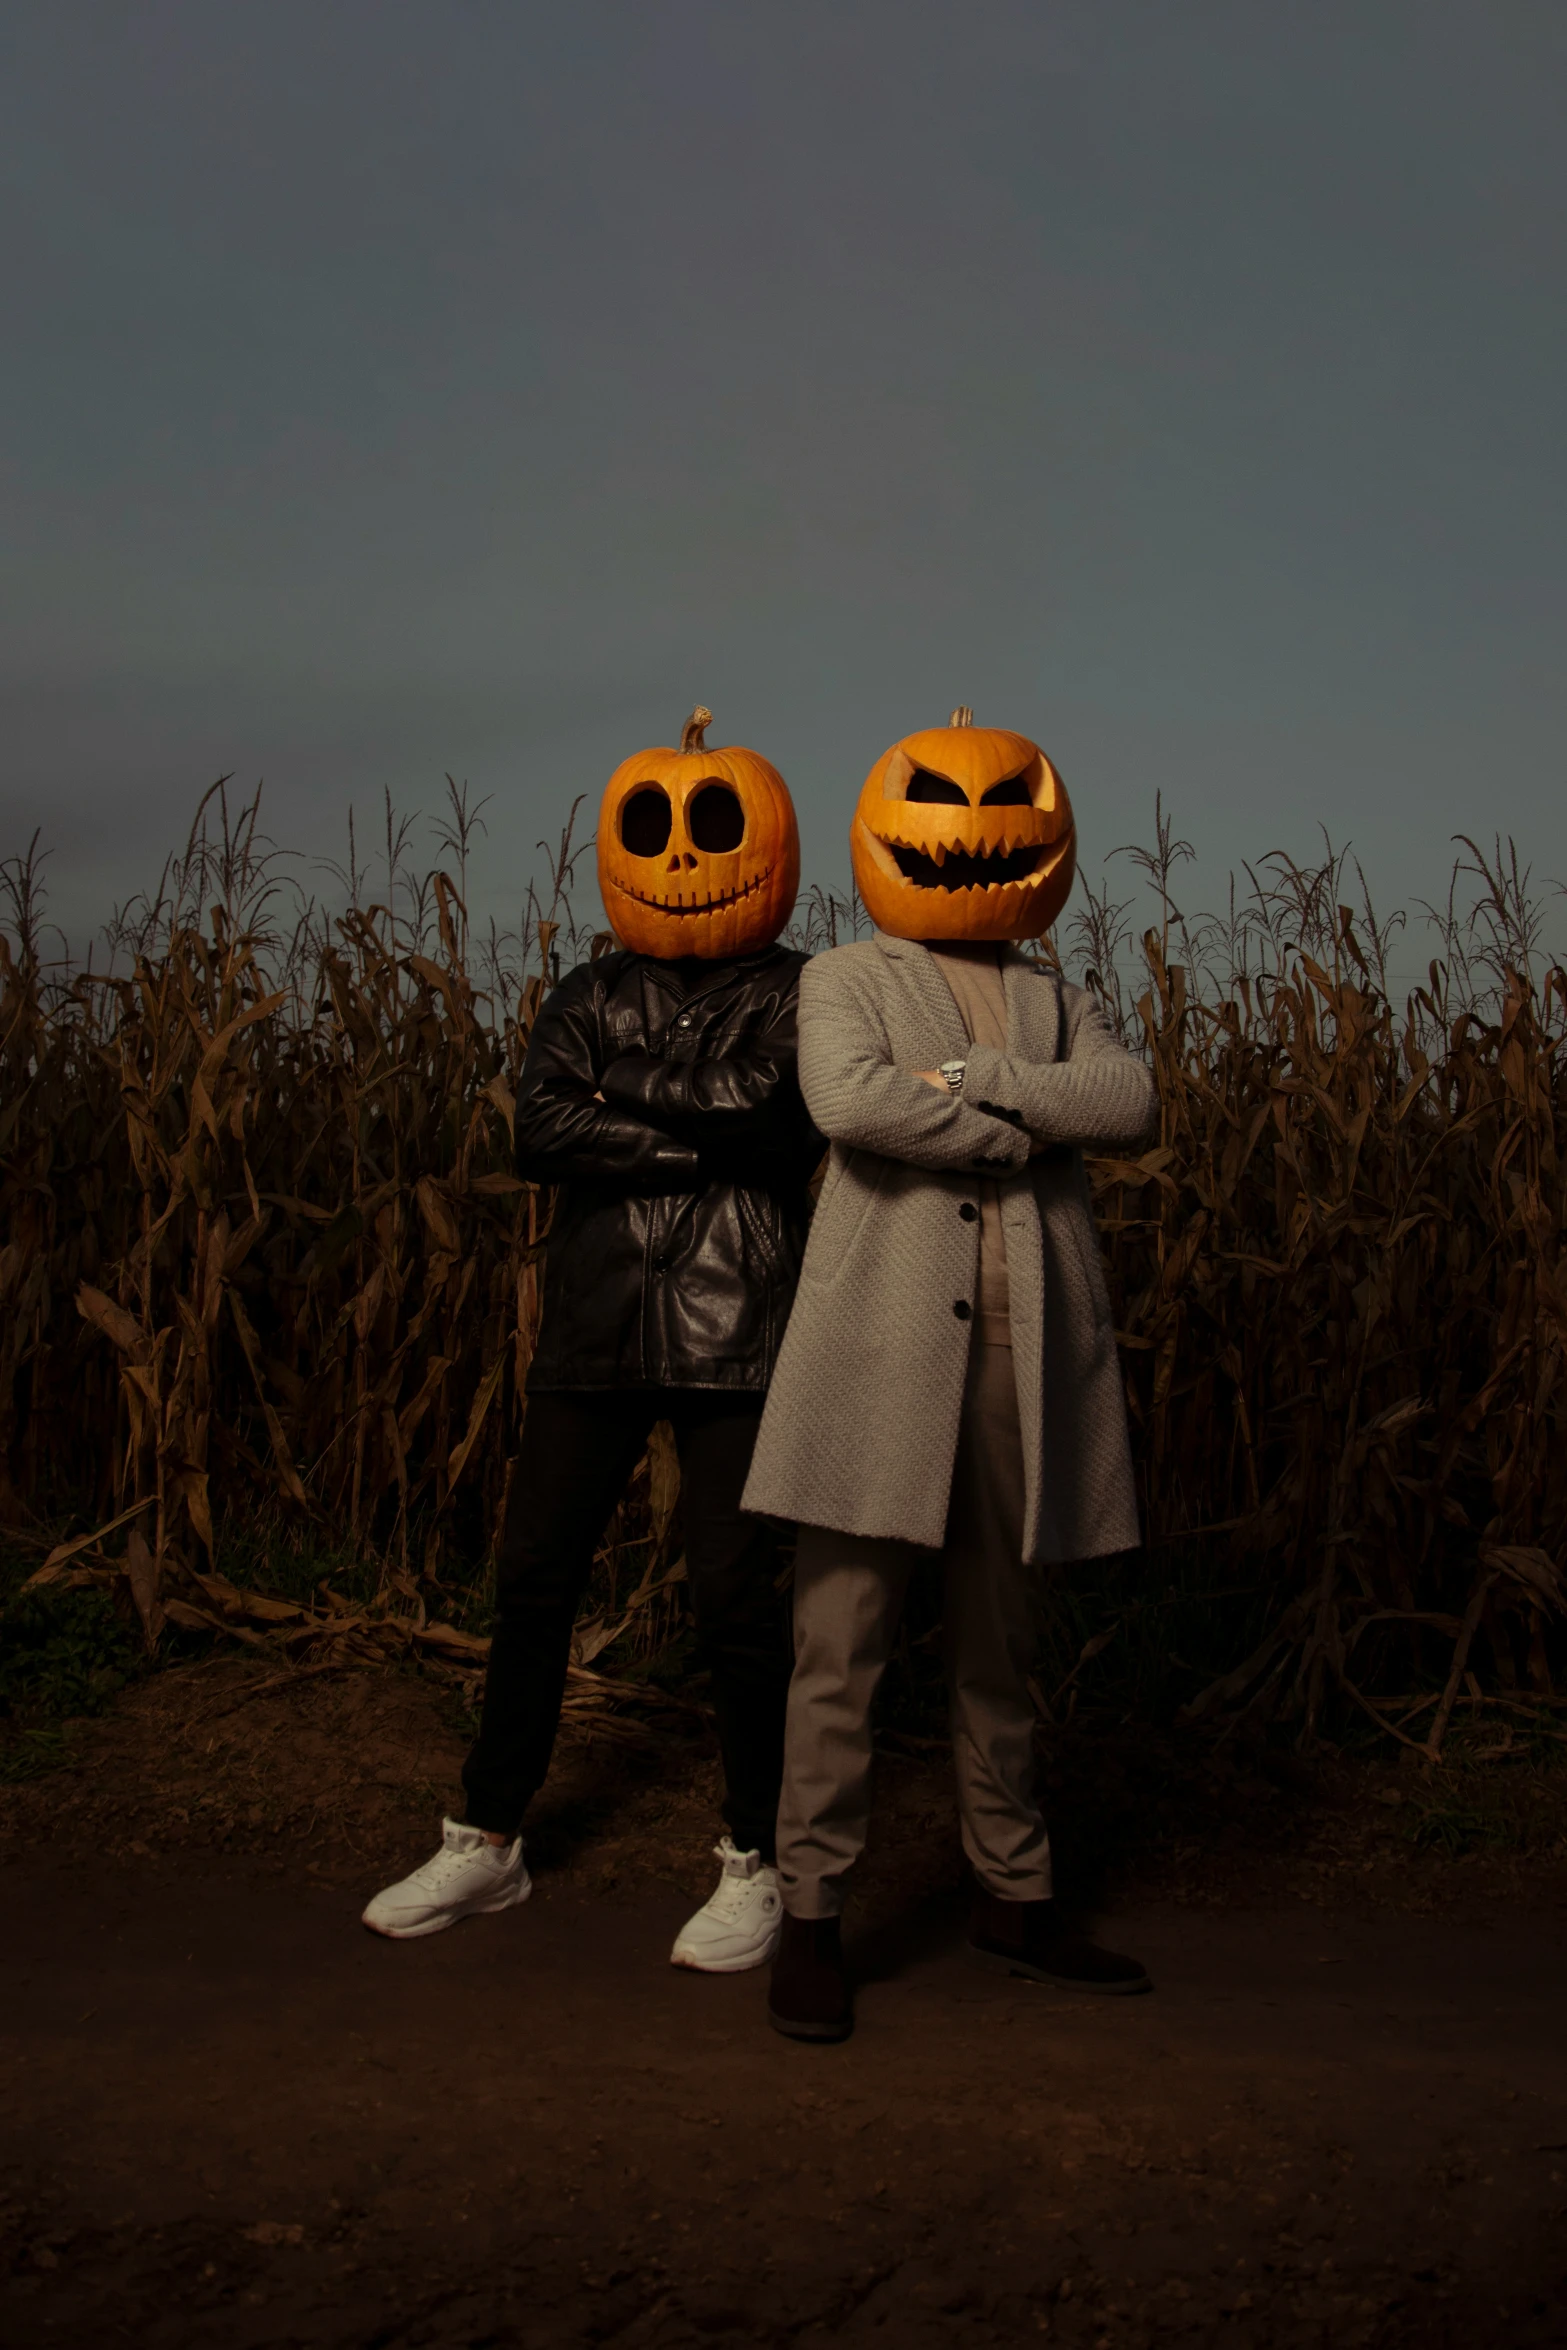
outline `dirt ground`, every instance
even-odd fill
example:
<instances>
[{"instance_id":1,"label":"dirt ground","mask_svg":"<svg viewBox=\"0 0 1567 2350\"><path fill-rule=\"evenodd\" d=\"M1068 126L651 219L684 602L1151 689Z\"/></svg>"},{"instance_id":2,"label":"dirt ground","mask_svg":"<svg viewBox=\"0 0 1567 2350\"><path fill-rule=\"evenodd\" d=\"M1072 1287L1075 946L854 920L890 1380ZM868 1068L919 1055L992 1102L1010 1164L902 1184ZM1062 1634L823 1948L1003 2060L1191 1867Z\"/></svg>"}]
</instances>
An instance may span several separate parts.
<instances>
[{"instance_id":1,"label":"dirt ground","mask_svg":"<svg viewBox=\"0 0 1567 2350\"><path fill-rule=\"evenodd\" d=\"M843 2048L802 2049L766 2029L763 1976L699 1979L666 1966L669 1938L712 1881L714 1763L701 1734L648 1749L571 1741L529 1837L538 1890L525 1908L412 1946L378 1942L356 1925L367 1892L426 1852L465 1740L452 1687L411 1671L294 1675L230 1656L154 1675L80 1736L72 1764L0 1796L0 2339L12 2350L50 2344L413 2346L1040 2342L1115 2350L1167 2340L1240 2349L1561 2344L1567 2331L1567 1837L1546 1828L1449 1857L1442 1842L1463 1801L1405 1765L1204 1764L1104 1731L1051 1758L1066 1892L1151 1967L1152 1999L1078 2000L977 1970L963 1953L961 1871L943 1760L924 1749L890 1753L853 1933L860 2027ZM1554 1812L1551 1787L1520 1774L1506 1802Z\"/></svg>"}]
</instances>

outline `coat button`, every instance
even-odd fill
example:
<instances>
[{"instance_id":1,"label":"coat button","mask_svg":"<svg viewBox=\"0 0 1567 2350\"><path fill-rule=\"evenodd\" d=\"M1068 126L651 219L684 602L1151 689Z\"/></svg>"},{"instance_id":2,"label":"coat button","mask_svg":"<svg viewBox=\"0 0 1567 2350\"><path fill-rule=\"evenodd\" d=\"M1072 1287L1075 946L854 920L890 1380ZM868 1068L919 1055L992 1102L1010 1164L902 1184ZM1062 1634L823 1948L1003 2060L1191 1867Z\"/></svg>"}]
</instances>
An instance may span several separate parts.
<instances>
[{"instance_id":1,"label":"coat button","mask_svg":"<svg viewBox=\"0 0 1567 2350\"><path fill-rule=\"evenodd\" d=\"M956 1317L961 1321L967 1321L971 1318L972 1310L970 1303L966 1300L960 1299L954 1302L953 1310Z\"/></svg>"},{"instance_id":2,"label":"coat button","mask_svg":"<svg viewBox=\"0 0 1567 2350\"><path fill-rule=\"evenodd\" d=\"M966 1201L961 1204L959 1211L961 1219L968 1223L972 1223L977 1219L978 1211L974 1203Z\"/></svg>"}]
</instances>

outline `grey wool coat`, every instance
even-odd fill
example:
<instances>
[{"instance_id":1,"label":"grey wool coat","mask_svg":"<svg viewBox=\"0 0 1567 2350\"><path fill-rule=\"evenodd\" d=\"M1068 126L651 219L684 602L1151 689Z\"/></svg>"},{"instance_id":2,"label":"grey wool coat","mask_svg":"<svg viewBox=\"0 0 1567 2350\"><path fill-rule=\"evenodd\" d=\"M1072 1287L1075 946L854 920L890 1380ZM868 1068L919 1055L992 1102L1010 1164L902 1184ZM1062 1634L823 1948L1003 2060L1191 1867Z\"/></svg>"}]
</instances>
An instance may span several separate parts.
<instances>
[{"instance_id":1,"label":"grey wool coat","mask_svg":"<svg viewBox=\"0 0 1567 2350\"><path fill-rule=\"evenodd\" d=\"M1026 1472L1025 1557L1034 1564L1097 1556L1134 1546L1139 1538L1122 1381L1082 1159L1084 1147L1127 1151L1148 1133L1156 1104L1148 1071L1116 1041L1088 995L1007 949L1003 965L1007 1020L1005 1050L972 1045L940 967L924 946L876 933L872 940L826 951L800 973L799 1075L807 1107L832 1149L743 1498L746 1509L852 1533L942 1545L977 1295L979 1221L961 1212L983 1177L999 1183L1009 1280L1011 1331ZM967 1060L961 1097L936 1090L917 1075L950 1057Z\"/></svg>"}]
</instances>

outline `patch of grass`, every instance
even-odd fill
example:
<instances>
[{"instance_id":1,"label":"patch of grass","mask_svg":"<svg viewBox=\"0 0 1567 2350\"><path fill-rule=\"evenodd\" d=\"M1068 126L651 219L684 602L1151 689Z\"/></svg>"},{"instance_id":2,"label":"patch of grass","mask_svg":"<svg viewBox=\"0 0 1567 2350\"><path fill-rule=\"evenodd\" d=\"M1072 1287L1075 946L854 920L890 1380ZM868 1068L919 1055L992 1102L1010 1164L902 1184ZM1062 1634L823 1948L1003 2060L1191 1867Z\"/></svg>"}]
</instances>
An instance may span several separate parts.
<instances>
[{"instance_id":1,"label":"patch of grass","mask_svg":"<svg viewBox=\"0 0 1567 2350\"><path fill-rule=\"evenodd\" d=\"M319 1605L323 1587L357 1608L371 1605L381 1591L385 1573L383 1562L353 1545L325 1540L314 1526L299 1530L264 1514L229 1517L218 1529L216 1569L236 1586L302 1606ZM488 1634L494 1602L494 1569L487 1561L475 1564L465 1573L461 1562L447 1555L439 1580L420 1579L429 1614L466 1631ZM422 1550L423 1528L414 1528L410 1551L416 1560Z\"/></svg>"},{"instance_id":2,"label":"patch of grass","mask_svg":"<svg viewBox=\"0 0 1567 2350\"><path fill-rule=\"evenodd\" d=\"M1567 1854L1567 1751L1558 1740L1522 1739L1512 1751L1501 1755L1478 1728L1454 1743L1439 1770L1429 1775L1417 1767L1404 1773L1403 1803L1397 1814L1400 1835L1417 1849L1436 1852L1451 1858L1487 1851L1537 1857Z\"/></svg>"},{"instance_id":3,"label":"patch of grass","mask_svg":"<svg viewBox=\"0 0 1567 2350\"><path fill-rule=\"evenodd\" d=\"M1447 1801L1409 1807L1401 1817L1404 1835L1416 1849L1437 1851L1453 1859L1465 1852L1486 1847L1499 1848L1510 1842L1500 1822L1485 1810L1457 1802Z\"/></svg>"},{"instance_id":4,"label":"patch of grass","mask_svg":"<svg viewBox=\"0 0 1567 2350\"><path fill-rule=\"evenodd\" d=\"M217 1571L239 1587L302 1606L316 1602L322 1584L356 1605L368 1604L376 1596L381 1577L380 1565L351 1546L324 1543L312 1528L298 1533L270 1517L232 1517L224 1521L217 1534Z\"/></svg>"},{"instance_id":5,"label":"patch of grass","mask_svg":"<svg viewBox=\"0 0 1567 2350\"><path fill-rule=\"evenodd\" d=\"M37 1564L35 1557L0 1556L0 1779L11 1781L36 1776L69 1758L69 1741L62 1724L98 1713L121 1688L148 1668L139 1635L123 1618L108 1595L98 1590L48 1590L23 1594L20 1588Z\"/></svg>"},{"instance_id":6,"label":"patch of grass","mask_svg":"<svg viewBox=\"0 0 1567 2350\"><path fill-rule=\"evenodd\" d=\"M69 1725L57 1724L22 1728L12 1732L0 1728L0 1784L16 1785L60 1769L73 1758L74 1748Z\"/></svg>"}]
</instances>

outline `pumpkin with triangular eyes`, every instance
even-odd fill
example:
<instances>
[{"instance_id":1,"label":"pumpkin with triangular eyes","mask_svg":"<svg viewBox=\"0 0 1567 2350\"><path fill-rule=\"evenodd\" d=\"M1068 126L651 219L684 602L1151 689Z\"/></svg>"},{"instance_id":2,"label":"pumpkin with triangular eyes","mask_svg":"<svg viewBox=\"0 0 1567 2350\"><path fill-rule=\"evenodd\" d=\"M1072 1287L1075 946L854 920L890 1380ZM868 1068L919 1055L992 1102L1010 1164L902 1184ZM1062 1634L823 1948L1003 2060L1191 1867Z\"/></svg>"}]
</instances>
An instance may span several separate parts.
<instances>
[{"instance_id":1,"label":"pumpkin with triangular eyes","mask_svg":"<svg viewBox=\"0 0 1567 2350\"><path fill-rule=\"evenodd\" d=\"M873 767L862 790L851 830L851 857L858 891L874 923L888 935L919 941L1009 941L1039 937L1053 925L1067 901L1075 870L1075 823L1062 779L1036 743L1010 730L974 726L969 708L955 710L948 725L919 731L892 746Z\"/></svg>"},{"instance_id":2,"label":"pumpkin with triangular eyes","mask_svg":"<svg viewBox=\"0 0 1567 2350\"><path fill-rule=\"evenodd\" d=\"M604 792L597 835L598 878L609 924L622 946L660 960L725 959L757 951L773 941L788 922L798 893L800 856L796 816L785 780L764 757L740 746L709 750L703 738L712 713L698 706L683 730L680 746L642 751L619 766Z\"/></svg>"}]
</instances>

